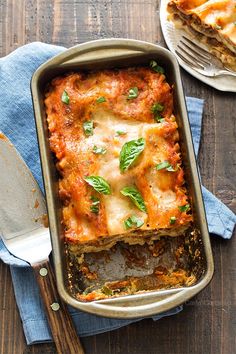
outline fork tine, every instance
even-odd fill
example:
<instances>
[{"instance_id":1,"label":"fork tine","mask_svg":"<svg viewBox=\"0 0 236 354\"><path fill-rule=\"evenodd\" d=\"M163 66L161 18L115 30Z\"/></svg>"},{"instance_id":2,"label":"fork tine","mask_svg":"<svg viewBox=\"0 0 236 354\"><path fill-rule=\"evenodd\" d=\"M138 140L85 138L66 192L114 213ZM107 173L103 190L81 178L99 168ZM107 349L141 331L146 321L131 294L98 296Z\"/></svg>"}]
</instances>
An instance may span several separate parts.
<instances>
[{"instance_id":1,"label":"fork tine","mask_svg":"<svg viewBox=\"0 0 236 354\"><path fill-rule=\"evenodd\" d=\"M196 55L196 59L200 61L202 65L203 64L207 65L209 64L209 60L206 60L206 57L201 55L202 54L198 52L194 49L185 43L181 40L180 41L181 45L185 48L187 48L188 52L189 50L192 55L194 53Z\"/></svg>"},{"instance_id":2,"label":"fork tine","mask_svg":"<svg viewBox=\"0 0 236 354\"><path fill-rule=\"evenodd\" d=\"M195 63L196 62L203 67L207 65L208 63L204 61L198 56L194 55L193 51L188 49L187 50L179 45L184 43L180 42L177 46L181 51L190 57L191 57L192 61L193 59Z\"/></svg>"},{"instance_id":3,"label":"fork tine","mask_svg":"<svg viewBox=\"0 0 236 354\"><path fill-rule=\"evenodd\" d=\"M203 56L205 56L206 59L211 59L211 54L203 48L194 42L192 41L188 38L184 36L182 36L182 40L183 39L190 45L200 52Z\"/></svg>"},{"instance_id":4,"label":"fork tine","mask_svg":"<svg viewBox=\"0 0 236 354\"><path fill-rule=\"evenodd\" d=\"M186 63L191 67L195 69L195 70L200 69L202 69L197 63L189 60L185 57L177 50L175 50L175 53Z\"/></svg>"},{"instance_id":5,"label":"fork tine","mask_svg":"<svg viewBox=\"0 0 236 354\"><path fill-rule=\"evenodd\" d=\"M177 48L182 51L181 52L182 56L185 56L185 58L191 61L192 61L192 65L194 66L198 65L201 69L204 69L204 64L203 64L198 60L190 53L183 48L178 45L177 44Z\"/></svg>"}]
</instances>

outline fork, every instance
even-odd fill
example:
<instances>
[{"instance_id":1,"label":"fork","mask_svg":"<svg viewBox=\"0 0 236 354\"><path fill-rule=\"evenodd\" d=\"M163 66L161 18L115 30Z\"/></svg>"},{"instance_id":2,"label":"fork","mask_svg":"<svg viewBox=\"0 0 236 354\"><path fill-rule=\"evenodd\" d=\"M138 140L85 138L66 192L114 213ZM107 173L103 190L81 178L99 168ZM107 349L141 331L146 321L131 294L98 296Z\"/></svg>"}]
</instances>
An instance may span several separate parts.
<instances>
[{"instance_id":1,"label":"fork","mask_svg":"<svg viewBox=\"0 0 236 354\"><path fill-rule=\"evenodd\" d=\"M178 50L175 50L176 54L186 63L192 68L196 71L205 76L212 77L227 75L236 77L236 73L229 69L224 66L221 61L212 55L202 47L188 39L187 37L183 36L177 46Z\"/></svg>"}]
</instances>

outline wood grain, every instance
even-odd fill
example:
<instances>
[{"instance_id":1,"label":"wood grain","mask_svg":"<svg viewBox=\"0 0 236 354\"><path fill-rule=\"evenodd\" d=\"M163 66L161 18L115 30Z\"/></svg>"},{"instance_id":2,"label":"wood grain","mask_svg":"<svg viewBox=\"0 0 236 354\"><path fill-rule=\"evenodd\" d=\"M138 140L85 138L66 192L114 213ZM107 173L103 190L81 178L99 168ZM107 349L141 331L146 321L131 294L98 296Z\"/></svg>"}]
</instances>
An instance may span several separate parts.
<instances>
[{"instance_id":1,"label":"wood grain","mask_svg":"<svg viewBox=\"0 0 236 354\"><path fill-rule=\"evenodd\" d=\"M32 264L36 280L40 290L41 298L42 298L45 312L50 328L52 335L58 354L63 354L67 353L74 354L85 354L83 349L75 328L71 317L68 311L66 304L60 300L58 292L56 287L56 283L53 269L49 262L49 259L44 261L36 264Z\"/></svg>"},{"instance_id":2,"label":"wood grain","mask_svg":"<svg viewBox=\"0 0 236 354\"><path fill-rule=\"evenodd\" d=\"M145 320L112 332L81 339L87 353L103 354L234 354L236 350L236 256L236 241L235 237L228 241L212 236L212 243L215 262L215 275L210 285L201 293L186 304L182 313L159 321ZM99 38L117 37L134 38L164 44L159 23L159 1L149 0L0 0L0 56L6 55L21 45L37 40L69 47L78 43ZM236 212L235 172L236 160L236 121L235 94L219 92L198 81L182 70L183 85L186 94L205 99L204 116L201 145L199 157L202 179L205 186L219 197L227 205ZM55 354L56 350L53 344L26 346L12 288L9 268L0 263L0 354Z\"/></svg>"}]
</instances>

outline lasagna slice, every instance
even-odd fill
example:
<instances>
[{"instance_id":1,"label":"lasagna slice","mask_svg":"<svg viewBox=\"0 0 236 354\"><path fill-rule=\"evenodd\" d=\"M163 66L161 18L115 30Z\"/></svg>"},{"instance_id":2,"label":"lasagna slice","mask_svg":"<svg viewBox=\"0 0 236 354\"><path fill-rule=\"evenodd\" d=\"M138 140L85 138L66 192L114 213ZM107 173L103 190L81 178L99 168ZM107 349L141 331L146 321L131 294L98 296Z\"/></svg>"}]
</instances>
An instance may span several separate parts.
<instances>
[{"instance_id":1,"label":"lasagna slice","mask_svg":"<svg viewBox=\"0 0 236 354\"><path fill-rule=\"evenodd\" d=\"M178 128L173 112L173 96L172 89L166 81L162 68L156 66L159 70L143 67L101 71L90 73L74 73L53 79L46 94L45 102L48 126L50 133L50 147L57 159L57 168L60 174L59 193L62 203L62 220L66 242L77 252L94 252L110 248L119 240L131 244L141 244L158 238L162 235L177 236L183 234L192 220L191 210L184 183L184 174L180 156Z\"/></svg>"},{"instance_id":2,"label":"lasagna slice","mask_svg":"<svg viewBox=\"0 0 236 354\"><path fill-rule=\"evenodd\" d=\"M167 6L168 11L170 14L170 18L178 27L184 27L187 31L192 33L196 38L208 46L211 53L220 59L224 65L236 70L236 0L170 0Z\"/></svg>"}]
</instances>

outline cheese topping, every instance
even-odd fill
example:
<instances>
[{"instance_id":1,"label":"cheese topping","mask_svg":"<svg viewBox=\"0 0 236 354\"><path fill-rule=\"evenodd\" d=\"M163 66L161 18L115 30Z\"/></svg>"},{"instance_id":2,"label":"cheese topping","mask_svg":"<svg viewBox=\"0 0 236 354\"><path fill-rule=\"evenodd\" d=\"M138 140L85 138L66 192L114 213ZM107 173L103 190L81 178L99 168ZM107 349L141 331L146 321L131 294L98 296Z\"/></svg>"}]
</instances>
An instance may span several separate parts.
<instances>
[{"instance_id":1,"label":"cheese topping","mask_svg":"<svg viewBox=\"0 0 236 354\"><path fill-rule=\"evenodd\" d=\"M59 193L63 203L63 222L65 230L65 236L68 241L86 245L118 235L131 239L132 232L136 230L147 231L171 228L173 233L179 234L178 228L188 224L193 219L190 213L180 211L179 207L189 203L184 186L184 181L178 142L177 124L172 113L173 107L172 88L166 83L164 75L147 68L132 68L86 74L74 74L54 79L45 99L47 118L50 134L50 147L58 159L57 167L61 175L59 186ZM121 169L121 151L126 144L132 144L143 140L144 145L139 152L127 150L125 158L131 159L125 170ZM121 190L126 187L134 188L139 193L133 198L139 198L145 206L142 212L131 197L122 194ZM135 97L129 98L129 89L137 86ZM61 96L65 90L68 95L66 102L61 101ZM175 222L170 223L170 218L174 218ZM157 167L164 163L164 168Z\"/></svg>"}]
</instances>

